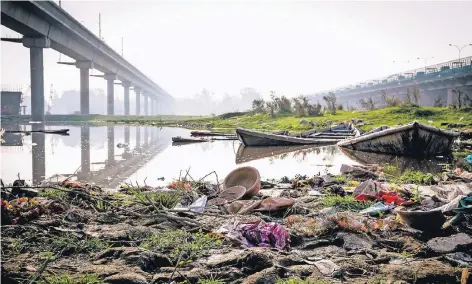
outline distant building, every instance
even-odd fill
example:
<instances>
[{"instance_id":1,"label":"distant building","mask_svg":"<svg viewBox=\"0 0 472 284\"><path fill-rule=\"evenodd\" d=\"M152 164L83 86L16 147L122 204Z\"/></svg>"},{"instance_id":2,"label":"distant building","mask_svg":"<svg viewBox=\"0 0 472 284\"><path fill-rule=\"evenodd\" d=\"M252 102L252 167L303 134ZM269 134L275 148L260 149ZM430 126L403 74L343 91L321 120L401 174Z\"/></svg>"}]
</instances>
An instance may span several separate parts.
<instances>
[{"instance_id":1,"label":"distant building","mask_svg":"<svg viewBox=\"0 0 472 284\"><path fill-rule=\"evenodd\" d=\"M0 99L1 103L0 113L3 115L20 115L20 108L22 92L12 91L1 91L1 95Z\"/></svg>"}]
</instances>

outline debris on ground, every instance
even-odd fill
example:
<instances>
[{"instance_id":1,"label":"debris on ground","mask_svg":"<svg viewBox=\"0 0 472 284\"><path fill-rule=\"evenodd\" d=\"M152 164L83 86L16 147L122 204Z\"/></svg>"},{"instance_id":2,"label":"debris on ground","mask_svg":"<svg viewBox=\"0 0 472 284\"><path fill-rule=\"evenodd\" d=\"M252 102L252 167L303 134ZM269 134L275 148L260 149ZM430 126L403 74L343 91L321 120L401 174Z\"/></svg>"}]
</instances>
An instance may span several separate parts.
<instances>
[{"instance_id":1,"label":"debris on ground","mask_svg":"<svg viewBox=\"0 0 472 284\"><path fill-rule=\"evenodd\" d=\"M7 283L316 283L453 283L469 283L472 278L470 268L472 264L472 182L466 170L448 169L437 175L414 173L395 175L391 169L377 165L342 165L340 175L297 176L292 179L285 177L280 181L262 182L259 172L253 167L237 168L220 181L215 173L214 183L204 178L195 181L188 173L171 182L165 187L125 184L115 193L65 177L54 182L49 180L34 190L19 179L13 186L2 186L1 214L2 228L2 279Z\"/></svg>"}]
</instances>

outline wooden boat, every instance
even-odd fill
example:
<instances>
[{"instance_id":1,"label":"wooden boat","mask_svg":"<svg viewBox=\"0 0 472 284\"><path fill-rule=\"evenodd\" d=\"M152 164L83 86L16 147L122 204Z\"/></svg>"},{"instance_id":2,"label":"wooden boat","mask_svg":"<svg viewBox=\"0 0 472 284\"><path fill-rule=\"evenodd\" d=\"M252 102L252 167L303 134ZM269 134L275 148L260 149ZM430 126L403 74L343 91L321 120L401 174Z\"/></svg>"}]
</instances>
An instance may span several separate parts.
<instances>
[{"instance_id":1,"label":"wooden boat","mask_svg":"<svg viewBox=\"0 0 472 284\"><path fill-rule=\"evenodd\" d=\"M197 143L204 142L208 142L211 140L200 138L183 138L179 136L175 137L172 137L172 142L181 143Z\"/></svg>"},{"instance_id":2,"label":"wooden boat","mask_svg":"<svg viewBox=\"0 0 472 284\"><path fill-rule=\"evenodd\" d=\"M251 161L284 154L306 150L313 149L313 145L284 146L255 147L247 147L242 144L240 144L236 154L235 162L238 164L245 163Z\"/></svg>"},{"instance_id":3,"label":"wooden boat","mask_svg":"<svg viewBox=\"0 0 472 284\"><path fill-rule=\"evenodd\" d=\"M378 153L383 153L416 157L440 155L449 154L455 137L459 135L458 133L422 124L418 122L399 127L382 130L377 132L364 135L351 139L338 142L337 145L343 147L353 150Z\"/></svg>"},{"instance_id":4,"label":"wooden boat","mask_svg":"<svg viewBox=\"0 0 472 284\"><path fill-rule=\"evenodd\" d=\"M339 141L339 139L309 138L303 138L284 135L279 135L250 130L242 128L238 128L236 132L241 143L247 146L279 146L302 145L325 145L334 144Z\"/></svg>"},{"instance_id":5,"label":"wooden boat","mask_svg":"<svg viewBox=\"0 0 472 284\"><path fill-rule=\"evenodd\" d=\"M235 136L235 134L231 133L226 133L210 131L191 131L191 136Z\"/></svg>"}]
</instances>

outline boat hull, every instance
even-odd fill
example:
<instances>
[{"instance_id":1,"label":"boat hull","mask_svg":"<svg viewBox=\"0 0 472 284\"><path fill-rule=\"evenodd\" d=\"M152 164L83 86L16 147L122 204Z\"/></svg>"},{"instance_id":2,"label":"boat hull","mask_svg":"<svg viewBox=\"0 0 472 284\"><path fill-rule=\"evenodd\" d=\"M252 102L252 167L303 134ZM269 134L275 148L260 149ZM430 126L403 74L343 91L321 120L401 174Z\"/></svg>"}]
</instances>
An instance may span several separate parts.
<instances>
[{"instance_id":1,"label":"boat hull","mask_svg":"<svg viewBox=\"0 0 472 284\"><path fill-rule=\"evenodd\" d=\"M323 145L336 144L340 139L324 139L302 138L295 137L283 135L278 135L253 131L241 128L237 128L236 132L241 143L246 146L279 146L302 145Z\"/></svg>"},{"instance_id":2,"label":"boat hull","mask_svg":"<svg viewBox=\"0 0 472 284\"><path fill-rule=\"evenodd\" d=\"M381 153L419 157L439 155L444 155L450 153L454 139L458 134L453 132L444 130L415 122L415 123L396 128L392 128L361 136L348 140L340 141L337 145L348 149L368 152Z\"/></svg>"}]
</instances>

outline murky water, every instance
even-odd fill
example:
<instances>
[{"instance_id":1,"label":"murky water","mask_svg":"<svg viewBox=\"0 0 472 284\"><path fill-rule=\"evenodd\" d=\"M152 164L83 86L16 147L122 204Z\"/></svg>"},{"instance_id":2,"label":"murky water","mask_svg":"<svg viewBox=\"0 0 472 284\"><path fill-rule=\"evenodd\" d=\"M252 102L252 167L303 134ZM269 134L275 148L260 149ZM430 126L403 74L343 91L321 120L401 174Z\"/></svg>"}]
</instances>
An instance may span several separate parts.
<instances>
[{"instance_id":1,"label":"murky water","mask_svg":"<svg viewBox=\"0 0 472 284\"><path fill-rule=\"evenodd\" d=\"M167 184L173 179L186 174L187 170L194 179L198 179L215 170L221 180L235 167L248 165L256 167L260 172L263 179L278 178L285 176L292 177L297 174L310 175L329 172L334 174L338 173L341 164L376 163L397 163L400 167L413 168L429 165L432 172L437 166L437 162L424 163L410 162L404 159L366 153L355 153L343 152L337 146L315 147L308 146L288 147L251 148L244 147L237 141L223 141L173 146L171 139L174 136L190 137L190 130L176 128L137 126L84 126L30 125L23 126L2 125L6 130L57 129L70 128L69 137L53 134L34 133L30 135L6 133L0 150L1 156L1 177L7 184L17 179L18 174L30 184L47 179L57 174L68 176L75 173L78 180L92 182L104 187L115 188L124 182L130 182L155 186ZM216 179L214 175L209 175L208 180Z\"/></svg>"}]
</instances>

